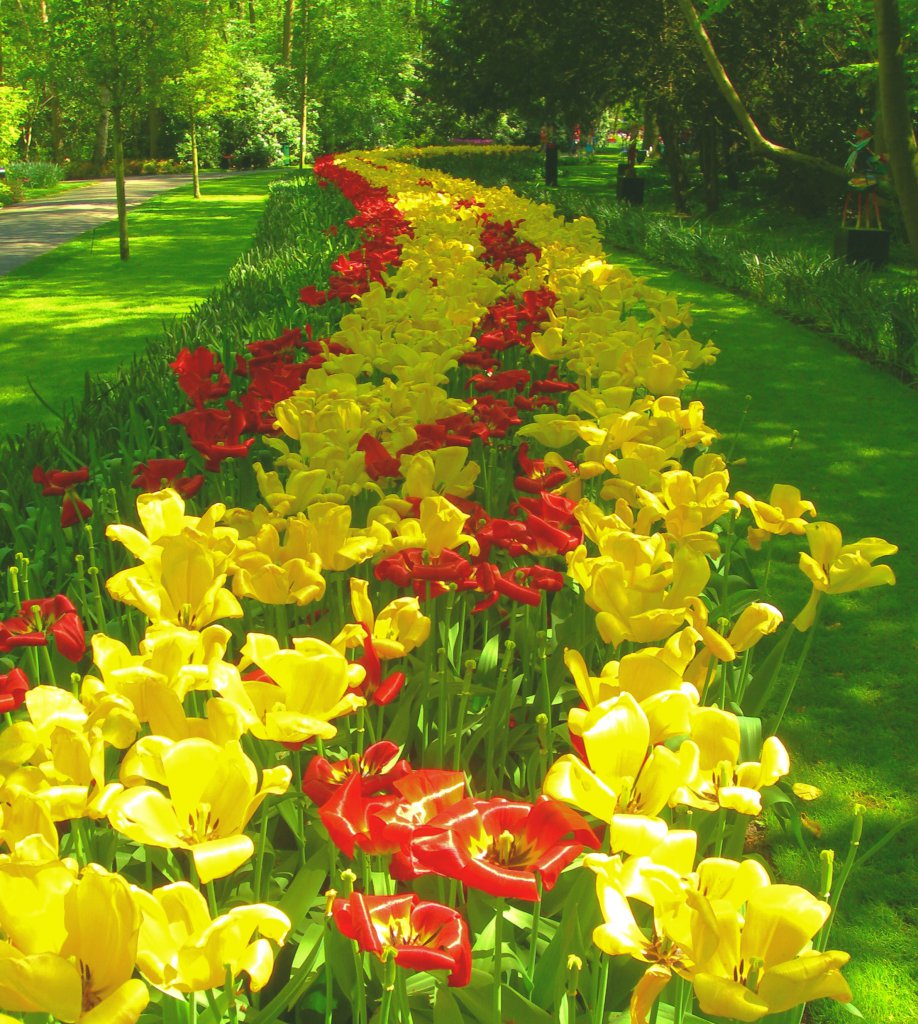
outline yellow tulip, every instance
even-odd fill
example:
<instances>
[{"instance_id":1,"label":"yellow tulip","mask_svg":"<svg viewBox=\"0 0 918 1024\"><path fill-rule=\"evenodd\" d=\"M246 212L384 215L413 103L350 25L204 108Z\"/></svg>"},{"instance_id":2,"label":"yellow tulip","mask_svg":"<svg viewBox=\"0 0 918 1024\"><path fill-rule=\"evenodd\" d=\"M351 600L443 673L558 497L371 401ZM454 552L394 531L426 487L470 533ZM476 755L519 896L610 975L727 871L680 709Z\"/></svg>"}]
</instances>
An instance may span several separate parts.
<instances>
[{"instance_id":1,"label":"yellow tulip","mask_svg":"<svg viewBox=\"0 0 918 1024\"><path fill-rule=\"evenodd\" d=\"M774 484L768 502L763 502L744 492L736 492L735 497L739 504L749 509L752 513L756 526L750 527L747 536L753 549L759 549L764 541L770 540L772 536L782 536L790 534L803 535L807 525L804 516L815 516L816 510L813 503L802 498L798 488L786 484Z\"/></svg>"},{"instance_id":2,"label":"yellow tulip","mask_svg":"<svg viewBox=\"0 0 918 1024\"><path fill-rule=\"evenodd\" d=\"M749 895L742 918L724 901L715 900L712 904L720 937L716 951L695 975L693 981L700 1008L705 1013L752 1023L769 1014L780 1013L809 1000L826 997L845 1002L852 1000L850 990L839 970L849 959L848 954L838 951L817 952L811 948L810 940L825 923L831 912L830 906L799 887L788 885L772 885L758 889Z\"/></svg>"},{"instance_id":3,"label":"yellow tulip","mask_svg":"<svg viewBox=\"0 0 918 1024\"><path fill-rule=\"evenodd\" d=\"M227 967L234 978L243 972L249 975L251 990L260 991L268 981L273 970L274 954L270 940L281 946L290 929L290 921L280 910L265 904L239 906L212 920L205 899L198 889L184 881L156 889L151 893L134 887L133 894L141 916L137 955L138 967L150 983L173 996L221 987L226 983Z\"/></svg>"},{"instance_id":4,"label":"yellow tulip","mask_svg":"<svg viewBox=\"0 0 918 1024\"><path fill-rule=\"evenodd\" d=\"M88 1024L134 1024L150 1000L145 983L132 978L136 960L140 915L125 879L90 864L79 877L71 868L57 861L39 866L0 864L0 932L6 937L0 943L0 1005L12 1012L49 1014L67 1024L78 1021Z\"/></svg>"},{"instance_id":5,"label":"yellow tulip","mask_svg":"<svg viewBox=\"0 0 918 1024\"><path fill-rule=\"evenodd\" d=\"M698 748L697 775L677 794L679 802L711 811L721 806L753 817L761 812L761 790L773 785L790 771L790 764L787 752L780 740L773 736L766 739L762 745L761 761L737 763L740 753L740 731L738 719L730 712L714 707L700 707L691 710L691 735Z\"/></svg>"},{"instance_id":6,"label":"yellow tulip","mask_svg":"<svg viewBox=\"0 0 918 1024\"><path fill-rule=\"evenodd\" d=\"M242 650L243 668L253 663L268 676L269 680L242 680L237 667L223 663L213 666L215 687L224 699L237 707L248 730L258 738L287 743L300 743L316 737L331 739L338 732L330 720L348 714L365 705L365 699L352 692L363 681L364 669L359 665L352 663L330 645L315 638L294 638L293 649L282 649L273 636L250 633Z\"/></svg>"},{"instance_id":7,"label":"yellow tulip","mask_svg":"<svg viewBox=\"0 0 918 1024\"><path fill-rule=\"evenodd\" d=\"M629 693L623 694L597 706L576 721L586 754L586 762L574 755L561 756L550 768L543 783L543 791L553 798L578 807L610 825L612 849L638 855L646 852L658 844L667 832L667 826L658 816L675 792L697 773L698 749L692 741L684 741L676 752L660 744L651 747L650 722L643 709ZM684 714L680 707L675 713Z\"/></svg>"},{"instance_id":8,"label":"yellow tulip","mask_svg":"<svg viewBox=\"0 0 918 1024\"><path fill-rule=\"evenodd\" d=\"M430 637L431 619L421 613L418 599L414 597L398 598L390 602L376 615L368 595L369 583L353 576L350 581L350 597L352 612L359 630L349 634L344 644L348 647L362 646L364 641L363 627L369 630L376 654L382 661L405 656L425 642Z\"/></svg>"},{"instance_id":9,"label":"yellow tulip","mask_svg":"<svg viewBox=\"0 0 918 1024\"><path fill-rule=\"evenodd\" d=\"M826 521L806 525L806 533L811 553L800 552L800 569L812 583L813 589L807 604L792 622L800 632L809 629L815 620L817 608L823 594L840 594L882 585L895 585L895 578L892 569L885 565L872 565L875 559L897 553L898 547L881 539L869 537L850 544L843 544L841 532L837 526Z\"/></svg>"},{"instance_id":10,"label":"yellow tulip","mask_svg":"<svg viewBox=\"0 0 918 1024\"><path fill-rule=\"evenodd\" d=\"M291 778L290 769L285 766L264 769L260 787L256 768L235 742L221 748L208 740L193 738L162 746L162 738L149 737L135 745L141 749L150 742L160 745L157 753L140 766L143 777L164 787L169 795L149 785L133 786L115 795L108 804L108 816L113 827L135 842L170 849L190 850L199 878L204 882L228 875L252 856L255 846L243 829L268 794L281 795L287 791Z\"/></svg>"},{"instance_id":11,"label":"yellow tulip","mask_svg":"<svg viewBox=\"0 0 918 1024\"><path fill-rule=\"evenodd\" d=\"M107 581L106 586L112 597L140 610L152 622L198 630L221 618L242 617L242 610L236 598L224 586L230 564L229 555L212 546L208 540L184 534L163 537L156 545L151 545L141 566L120 571Z\"/></svg>"},{"instance_id":12,"label":"yellow tulip","mask_svg":"<svg viewBox=\"0 0 918 1024\"><path fill-rule=\"evenodd\" d=\"M446 446L433 451L423 451L401 457L400 469L405 482L402 488L403 496L421 498L436 494L454 495L460 497L468 497L474 490L480 467L477 463L468 461L468 449L464 447Z\"/></svg>"},{"instance_id":13,"label":"yellow tulip","mask_svg":"<svg viewBox=\"0 0 918 1024\"><path fill-rule=\"evenodd\" d=\"M596 875L596 893L603 921L593 932L593 942L608 955L627 955L649 965L633 990L630 1007L632 1024L645 1024L654 1003L674 973L692 979L698 966L708 961L716 947L718 939L714 915L705 901L694 899L677 870L673 870L661 862L653 863L648 859L640 858L647 877L637 878L631 859L623 865L620 857L588 854L584 862ZM628 896L648 901L655 911L653 929L649 937L639 926L628 901Z\"/></svg>"},{"instance_id":14,"label":"yellow tulip","mask_svg":"<svg viewBox=\"0 0 918 1024\"><path fill-rule=\"evenodd\" d=\"M242 543L235 559L233 582L234 593L240 597L252 597L265 604L295 604L304 606L322 598L325 592L325 581L321 573L322 565L318 554L312 552L291 550L292 545L282 544L278 528L271 524L261 528L253 540Z\"/></svg>"}]
</instances>

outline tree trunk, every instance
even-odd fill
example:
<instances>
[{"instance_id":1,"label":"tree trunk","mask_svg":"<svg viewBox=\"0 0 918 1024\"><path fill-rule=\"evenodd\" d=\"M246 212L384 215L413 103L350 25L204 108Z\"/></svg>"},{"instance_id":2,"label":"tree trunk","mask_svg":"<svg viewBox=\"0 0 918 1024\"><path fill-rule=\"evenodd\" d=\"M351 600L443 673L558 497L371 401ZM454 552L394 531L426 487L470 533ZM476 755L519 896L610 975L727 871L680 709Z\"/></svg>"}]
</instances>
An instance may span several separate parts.
<instances>
[{"instance_id":1,"label":"tree trunk","mask_svg":"<svg viewBox=\"0 0 918 1024\"><path fill-rule=\"evenodd\" d=\"M879 74L879 94L886 148L893 185L898 199L907 236L916 264L918 264L918 150L911 118L907 82L904 68L900 18L896 0L873 0L876 14Z\"/></svg>"},{"instance_id":2,"label":"tree trunk","mask_svg":"<svg viewBox=\"0 0 918 1024\"><path fill-rule=\"evenodd\" d=\"M55 89L52 86L49 102L51 125L51 153L52 161L58 164L63 162L63 134L62 113L60 99Z\"/></svg>"},{"instance_id":3,"label":"tree trunk","mask_svg":"<svg viewBox=\"0 0 918 1024\"><path fill-rule=\"evenodd\" d=\"M124 261L129 259L129 248L125 180L125 167L123 141L122 114L122 106L117 102L112 105L112 123L113 151L116 187L117 211L119 230L119 244L120 258Z\"/></svg>"},{"instance_id":4,"label":"tree trunk","mask_svg":"<svg viewBox=\"0 0 918 1024\"><path fill-rule=\"evenodd\" d=\"M104 89L100 94L101 107L96 125L95 140L92 161L92 170L95 175L101 175L105 160L108 147L108 139L110 119L109 97Z\"/></svg>"},{"instance_id":5,"label":"tree trunk","mask_svg":"<svg viewBox=\"0 0 918 1024\"><path fill-rule=\"evenodd\" d=\"M285 0L282 34L281 49L281 59L283 66L291 66L292 41L292 35L294 11L294 0Z\"/></svg>"},{"instance_id":6,"label":"tree trunk","mask_svg":"<svg viewBox=\"0 0 918 1024\"><path fill-rule=\"evenodd\" d=\"M688 212L687 200L688 178L675 120L669 112L662 109L658 111L658 120L663 140L663 160L669 175L674 208L677 213L684 214Z\"/></svg>"},{"instance_id":7,"label":"tree trunk","mask_svg":"<svg viewBox=\"0 0 918 1024\"><path fill-rule=\"evenodd\" d=\"M718 210L720 194L719 189L718 126L711 116L700 131L699 136L699 159L702 176L705 205L708 213L713 213Z\"/></svg>"},{"instance_id":8,"label":"tree trunk","mask_svg":"<svg viewBox=\"0 0 918 1024\"><path fill-rule=\"evenodd\" d=\"M256 24L256 15L255 6L253 0L248 0L248 18L250 25L255 26Z\"/></svg>"},{"instance_id":9,"label":"tree trunk","mask_svg":"<svg viewBox=\"0 0 918 1024\"><path fill-rule=\"evenodd\" d=\"M308 8L309 0L301 0L300 16L301 22L302 72L301 83L298 167L303 170L306 165L308 98L308 72L309 68L308 59Z\"/></svg>"},{"instance_id":10,"label":"tree trunk","mask_svg":"<svg viewBox=\"0 0 918 1024\"><path fill-rule=\"evenodd\" d=\"M848 175L844 168L819 158L774 143L765 138L749 113L717 55L710 38L691 0L677 0L691 34L699 47L714 81L736 118L754 153L776 162L782 161L847 180Z\"/></svg>"},{"instance_id":11,"label":"tree trunk","mask_svg":"<svg viewBox=\"0 0 918 1024\"><path fill-rule=\"evenodd\" d=\"M147 131L148 155L151 160L157 160L159 157L159 142L162 124L162 109L155 103L151 103L147 115Z\"/></svg>"},{"instance_id":12,"label":"tree trunk","mask_svg":"<svg viewBox=\"0 0 918 1024\"><path fill-rule=\"evenodd\" d=\"M190 123L192 162L193 184L193 192L194 198L201 199L201 194L199 172L199 160L197 136L197 129L196 112L192 109Z\"/></svg>"},{"instance_id":13,"label":"tree trunk","mask_svg":"<svg viewBox=\"0 0 918 1024\"><path fill-rule=\"evenodd\" d=\"M656 129L656 122L654 109L651 103L644 103L643 114L642 144L645 151L655 147Z\"/></svg>"}]
</instances>

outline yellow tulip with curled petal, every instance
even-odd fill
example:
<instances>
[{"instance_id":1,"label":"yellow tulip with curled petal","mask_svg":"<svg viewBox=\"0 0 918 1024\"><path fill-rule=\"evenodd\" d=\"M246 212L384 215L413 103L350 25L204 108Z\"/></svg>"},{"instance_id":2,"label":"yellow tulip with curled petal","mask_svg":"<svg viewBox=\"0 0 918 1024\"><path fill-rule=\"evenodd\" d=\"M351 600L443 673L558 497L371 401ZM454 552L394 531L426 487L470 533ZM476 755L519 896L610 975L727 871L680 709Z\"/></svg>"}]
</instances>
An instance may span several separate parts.
<instances>
[{"instance_id":1,"label":"yellow tulip with curled petal","mask_svg":"<svg viewBox=\"0 0 918 1024\"><path fill-rule=\"evenodd\" d=\"M397 524L397 534L393 539L393 547L397 549L418 547L425 548L435 559L446 549L454 550L467 543L471 554L478 554L478 544L474 537L463 533L462 529L469 517L443 496L433 495L420 499L418 519L406 518Z\"/></svg>"},{"instance_id":2,"label":"yellow tulip with curled petal","mask_svg":"<svg viewBox=\"0 0 918 1024\"><path fill-rule=\"evenodd\" d=\"M355 621L359 628L355 631L346 626L344 631L349 631L344 645L348 647L363 646L364 638L363 627L369 631L376 654L382 661L405 656L425 642L430 635L431 619L420 612L420 603L416 597L397 598L386 605L376 615L369 597L369 583L353 576L350 580L350 602ZM337 646L338 637L332 644Z\"/></svg>"},{"instance_id":3,"label":"yellow tulip with curled petal","mask_svg":"<svg viewBox=\"0 0 918 1024\"><path fill-rule=\"evenodd\" d=\"M769 885L749 894L742 917L724 901L712 901L720 939L715 952L700 968L692 979L701 1010L706 1013L745 1022L755 1022L767 1015L779 1013L814 999L828 997L844 1002L851 1001L851 992L839 969L849 960L849 954L834 950L819 953L811 947L811 939L831 915L831 907L801 888L790 885Z\"/></svg>"},{"instance_id":4,"label":"yellow tulip with curled petal","mask_svg":"<svg viewBox=\"0 0 918 1024\"><path fill-rule=\"evenodd\" d=\"M230 564L230 555L212 546L209 540L185 534L165 536L148 549L142 565L118 572L105 583L112 597L140 610L152 622L198 630L219 619L241 617L243 613L237 599L224 586Z\"/></svg>"},{"instance_id":5,"label":"yellow tulip with curled petal","mask_svg":"<svg viewBox=\"0 0 918 1024\"><path fill-rule=\"evenodd\" d=\"M160 753L158 762L144 766L148 776L163 786L168 793L149 785L133 786L115 795L108 804L108 819L114 828L135 842L170 849L185 849L191 853L199 878L205 882L228 875L252 856L255 844L243 831L251 817L269 794L281 795L287 791L291 778L290 768L280 766L264 770L260 787L256 768L235 742L220 747L206 739L193 738L173 743Z\"/></svg>"},{"instance_id":6,"label":"yellow tulip with curled petal","mask_svg":"<svg viewBox=\"0 0 918 1024\"><path fill-rule=\"evenodd\" d=\"M254 664L270 678L242 680L238 668L224 663L213 666L215 687L224 699L238 706L248 731L259 738L288 743L300 743L315 737L330 739L338 732L331 719L348 714L365 705L365 700L353 692L363 680L365 672L362 666L350 662L334 647L316 638L293 638L293 649L282 649L274 636L250 633L242 650L242 668Z\"/></svg>"},{"instance_id":7,"label":"yellow tulip with curled petal","mask_svg":"<svg viewBox=\"0 0 918 1024\"><path fill-rule=\"evenodd\" d=\"M150 1000L145 983L131 977L135 967L140 916L126 880L95 865L89 865L80 876L68 865L54 862L37 866L0 864L0 931L6 938L0 942L0 1006L20 1013L46 1013L68 1024L134 1024Z\"/></svg>"},{"instance_id":8,"label":"yellow tulip with curled petal","mask_svg":"<svg viewBox=\"0 0 918 1024\"><path fill-rule=\"evenodd\" d=\"M768 502L759 501L749 494L741 491L736 492L735 497L739 504L751 511L756 525L748 530L747 537L752 547L758 549L773 536L784 536L789 534L802 535L805 531L807 525L804 516L815 516L817 510L811 501L803 499L798 488L785 484L775 484L771 491Z\"/></svg>"},{"instance_id":9,"label":"yellow tulip with curled petal","mask_svg":"<svg viewBox=\"0 0 918 1024\"><path fill-rule=\"evenodd\" d=\"M475 482L480 472L480 467L477 463L468 461L468 448L456 446L445 446L433 451L422 451L401 457L400 470L404 480L402 490L403 496L421 498L435 494L447 494L466 498L475 490Z\"/></svg>"},{"instance_id":10,"label":"yellow tulip with curled petal","mask_svg":"<svg viewBox=\"0 0 918 1024\"><path fill-rule=\"evenodd\" d=\"M317 553L310 551L299 552L282 543L278 529L270 524L261 528L255 538L242 544L234 560L233 591L239 597L251 597L265 604L279 605L294 604L304 606L322 598L325 592L325 581L321 571L322 563Z\"/></svg>"},{"instance_id":11,"label":"yellow tulip with curled petal","mask_svg":"<svg viewBox=\"0 0 918 1024\"><path fill-rule=\"evenodd\" d=\"M702 592L710 576L710 566L704 556L688 547L679 548L674 555L669 555L663 536L639 537L625 532L612 536L605 546L606 554L590 559L583 544L567 556L569 574L584 590L586 603L597 612L596 626L604 642L618 645L624 640L648 643L666 639L686 621L688 600Z\"/></svg>"},{"instance_id":12,"label":"yellow tulip with curled petal","mask_svg":"<svg viewBox=\"0 0 918 1024\"><path fill-rule=\"evenodd\" d=\"M596 894L604 922L593 931L593 943L609 955L627 955L648 965L633 991L630 1006L632 1024L646 1024L651 1008L674 973L691 980L698 967L710 958L718 942L715 917L705 901L695 899L678 872L662 862L654 863L648 858L630 858L624 865L620 856L588 854L583 863L596 874ZM647 935L638 923L629 903L629 897L645 901L653 907L654 924L651 934ZM636 873L636 859L642 862ZM673 941L676 933L680 941ZM646 873L642 878L640 868Z\"/></svg>"},{"instance_id":13,"label":"yellow tulip with curled petal","mask_svg":"<svg viewBox=\"0 0 918 1024\"><path fill-rule=\"evenodd\" d=\"M273 943L282 945L291 927L289 919L281 910L265 904L238 906L212 920L204 897L198 889L185 882L178 882L147 892L135 887L133 893L141 918L137 956L138 967L151 984L173 996L221 987L226 983L227 967L235 979L240 973L248 974L252 991L260 991L270 978L274 963Z\"/></svg>"},{"instance_id":14,"label":"yellow tulip with curled petal","mask_svg":"<svg viewBox=\"0 0 918 1024\"><path fill-rule=\"evenodd\" d=\"M740 754L740 730L738 718L730 712L714 707L698 707L691 710L691 735L698 748L699 755L697 775L677 794L679 802L702 809L715 810L721 806L753 817L761 812L761 790L772 786L790 771L790 761L786 750L777 736L768 737L763 743L760 762L738 762Z\"/></svg>"},{"instance_id":15,"label":"yellow tulip with curled petal","mask_svg":"<svg viewBox=\"0 0 918 1024\"><path fill-rule=\"evenodd\" d=\"M100 671L106 692L126 696L142 723L149 720L143 697L145 684L152 683L171 689L181 701L192 691L212 690L208 666L213 661L223 659L231 634L225 627L213 624L199 631L164 625L149 625L136 655L122 642L99 632L92 636L93 661ZM92 688L92 683L83 682Z\"/></svg>"},{"instance_id":16,"label":"yellow tulip with curled petal","mask_svg":"<svg viewBox=\"0 0 918 1024\"><path fill-rule=\"evenodd\" d=\"M651 746L650 722L642 708L629 693L622 693L618 697L596 706L577 722L586 755L585 761L575 755L564 755L550 767L543 784L543 791L553 798L578 807L610 825L612 849L638 855L652 849L667 833L667 826L658 816L676 791L697 773L698 749L692 741L684 741L675 752L662 745Z\"/></svg>"},{"instance_id":17,"label":"yellow tulip with curled petal","mask_svg":"<svg viewBox=\"0 0 918 1024\"><path fill-rule=\"evenodd\" d=\"M882 585L894 585L896 581L892 569L885 565L872 565L875 559L897 553L898 547L880 538L869 537L849 544L843 544L841 531L833 524L825 521L806 525L806 533L811 553L800 552L800 568L814 586L807 604L792 622L800 632L809 629L815 620L816 611L823 594L841 594Z\"/></svg>"}]
</instances>

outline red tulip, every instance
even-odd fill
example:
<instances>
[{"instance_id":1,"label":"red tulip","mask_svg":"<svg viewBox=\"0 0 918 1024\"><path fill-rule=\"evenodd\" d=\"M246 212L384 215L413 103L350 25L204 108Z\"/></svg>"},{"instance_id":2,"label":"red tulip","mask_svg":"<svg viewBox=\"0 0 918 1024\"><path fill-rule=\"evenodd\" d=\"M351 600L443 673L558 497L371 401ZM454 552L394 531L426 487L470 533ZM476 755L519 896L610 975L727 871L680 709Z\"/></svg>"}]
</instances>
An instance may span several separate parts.
<instances>
[{"instance_id":1,"label":"red tulip","mask_svg":"<svg viewBox=\"0 0 918 1024\"><path fill-rule=\"evenodd\" d=\"M30 600L23 603L19 615L0 623L0 653L5 653L22 646L47 646L48 635L53 636L57 649L65 658L75 663L81 660L86 650L85 634L82 622L74 606L66 596L58 595L52 598Z\"/></svg>"},{"instance_id":2,"label":"red tulip","mask_svg":"<svg viewBox=\"0 0 918 1024\"><path fill-rule=\"evenodd\" d=\"M407 850L418 869L458 880L468 887L478 889L494 896L516 898L535 902L540 898L536 875L540 876L543 889L551 890L561 871L587 847L597 849L601 843L584 818L571 808L542 795L534 804L509 801L499 797L488 800L466 799L450 807L414 832Z\"/></svg>"},{"instance_id":3,"label":"red tulip","mask_svg":"<svg viewBox=\"0 0 918 1024\"><path fill-rule=\"evenodd\" d=\"M399 758L400 748L390 741L383 740L371 745L359 758L350 757L331 763L325 757L317 756L312 759L303 775L302 790L317 806L323 804L349 779L355 776L360 778L361 795L365 797L393 792L393 783L412 771L409 761Z\"/></svg>"},{"instance_id":4,"label":"red tulip","mask_svg":"<svg viewBox=\"0 0 918 1024\"><path fill-rule=\"evenodd\" d=\"M453 987L467 985L471 971L471 950L467 926L458 911L440 904L422 900L414 893L398 896L371 896L354 892L350 897L334 899L332 913L336 924L343 935L356 941L361 949L384 958L387 950L393 950L396 964L404 968L420 971L449 970L448 984Z\"/></svg>"},{"instance_id":5,"label":"red tulip","mask_svg":"<svg viewBox=\"0 0 918 1024\"><path fill-rule=\"evenodd\" d=\"M447 807L462 799L465 789L464 773L437 769L426 769L410 772L392 781L389 792L376 796L364 797L361 777L353 774L319 809L320 817L334 843L349 857L353 858L355 846L370 854L392 854L406 846L414 829L434 817Z\"/></svg>"},{"instance_id":6,"label":"red tulip","mask_svg":"<svg viewBox=\"0 0 918 1024\"><path fill-rule=\"evenodd\" d=\"M20 707L29 688L29 682L24 672L20 668L15 668L6 674L0 674L0 713L8 713Z\"/></svg>"},{"instance_id":7,"label":"red tulip","mask_svg":"<svg viewBox=\"0 0 918 1024\"><path fill-rule=\"evenodd\" d=\"M33 481L41 485L43 496L63 496L61 519L61 526L65 528L87 520L92 516L92 509L75 495L75 485L87 482L89 478L88 466L73 471L55 470L44 471L39 465L33 469Z\"/></svg>"},{"instance_id":8,"label":"red tulip","mask_svg":"<svg viewBox=\"0 0 918 1024\"><path fill-rule=\"evenodd\" d=\"M156 491L168 486L174 489L184 497L192 497L199 491L205 481L202 473L187 477L181 475L187 467L187 459L163 459L150 459L145 463L137 464L132 471L134 475L131 486L148 492Z\"/></svg>"}]
</instances>

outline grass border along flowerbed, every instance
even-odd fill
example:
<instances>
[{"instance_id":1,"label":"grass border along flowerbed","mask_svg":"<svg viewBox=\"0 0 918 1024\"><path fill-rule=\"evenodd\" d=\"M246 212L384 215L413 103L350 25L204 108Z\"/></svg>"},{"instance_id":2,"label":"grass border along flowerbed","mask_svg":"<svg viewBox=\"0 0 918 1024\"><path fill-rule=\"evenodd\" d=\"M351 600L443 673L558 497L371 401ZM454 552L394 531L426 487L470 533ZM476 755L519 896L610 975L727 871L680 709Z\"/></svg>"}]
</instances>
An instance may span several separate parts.
<instances>
[{"instance_id":1,"label":"grass border along flowerbed","mask_svg":"<svg viewBox=\"0 0 918 1024\"><path fill-rule=\"evenodd\" d=\"M730 489L729 472L701 403L680 398L691 372L717 355L691 337L686 307L605 261L592 221L562 222L546 206L411 165L389 151L322 158L316 181L277 185L258 245L226 287L124 378L132 394L103 396L67 434L18 442L3 504L8 530L7 614L0 624L2 707L10 717L1 736L0 929L8 937L0 1009L75 1020L254 1021L599 1021L629 1005L632 1020L776 1019L799 1024L806 999L851 997L828 933L863 823L858 810L850 854L824 867L819 896L777 881L747 844L749 825L768 804L793 824L808 787L788 788L789 755L776 734L822 611L831 595L895 582L883 559L896 548L874 537L850 543L788 482L765 500ZM807 537L800 564L812 591L792 621L759 597L756 580L788 534Z\"/></svg>"},{"instance_id":2,"label":"grass border along flowerbed","mask_svg":"<svg viewBox=\"0 0 918 1024\"><path fill-rule=\"evenodd\" d=\"M910 285L897 288L876 279L869 270L835 259L804 252L756 253L714 228L695 225L689 229L667 217L655 215L614 200L527 185L522 190L532 198L552 203L567 215L589 215L607 236L616 238L618 245L664 265L675 267L728 288L772 308L795 321L830 334L853 351L911 383L918 381L918 287Z\"/></svg>"}]
</instances>

